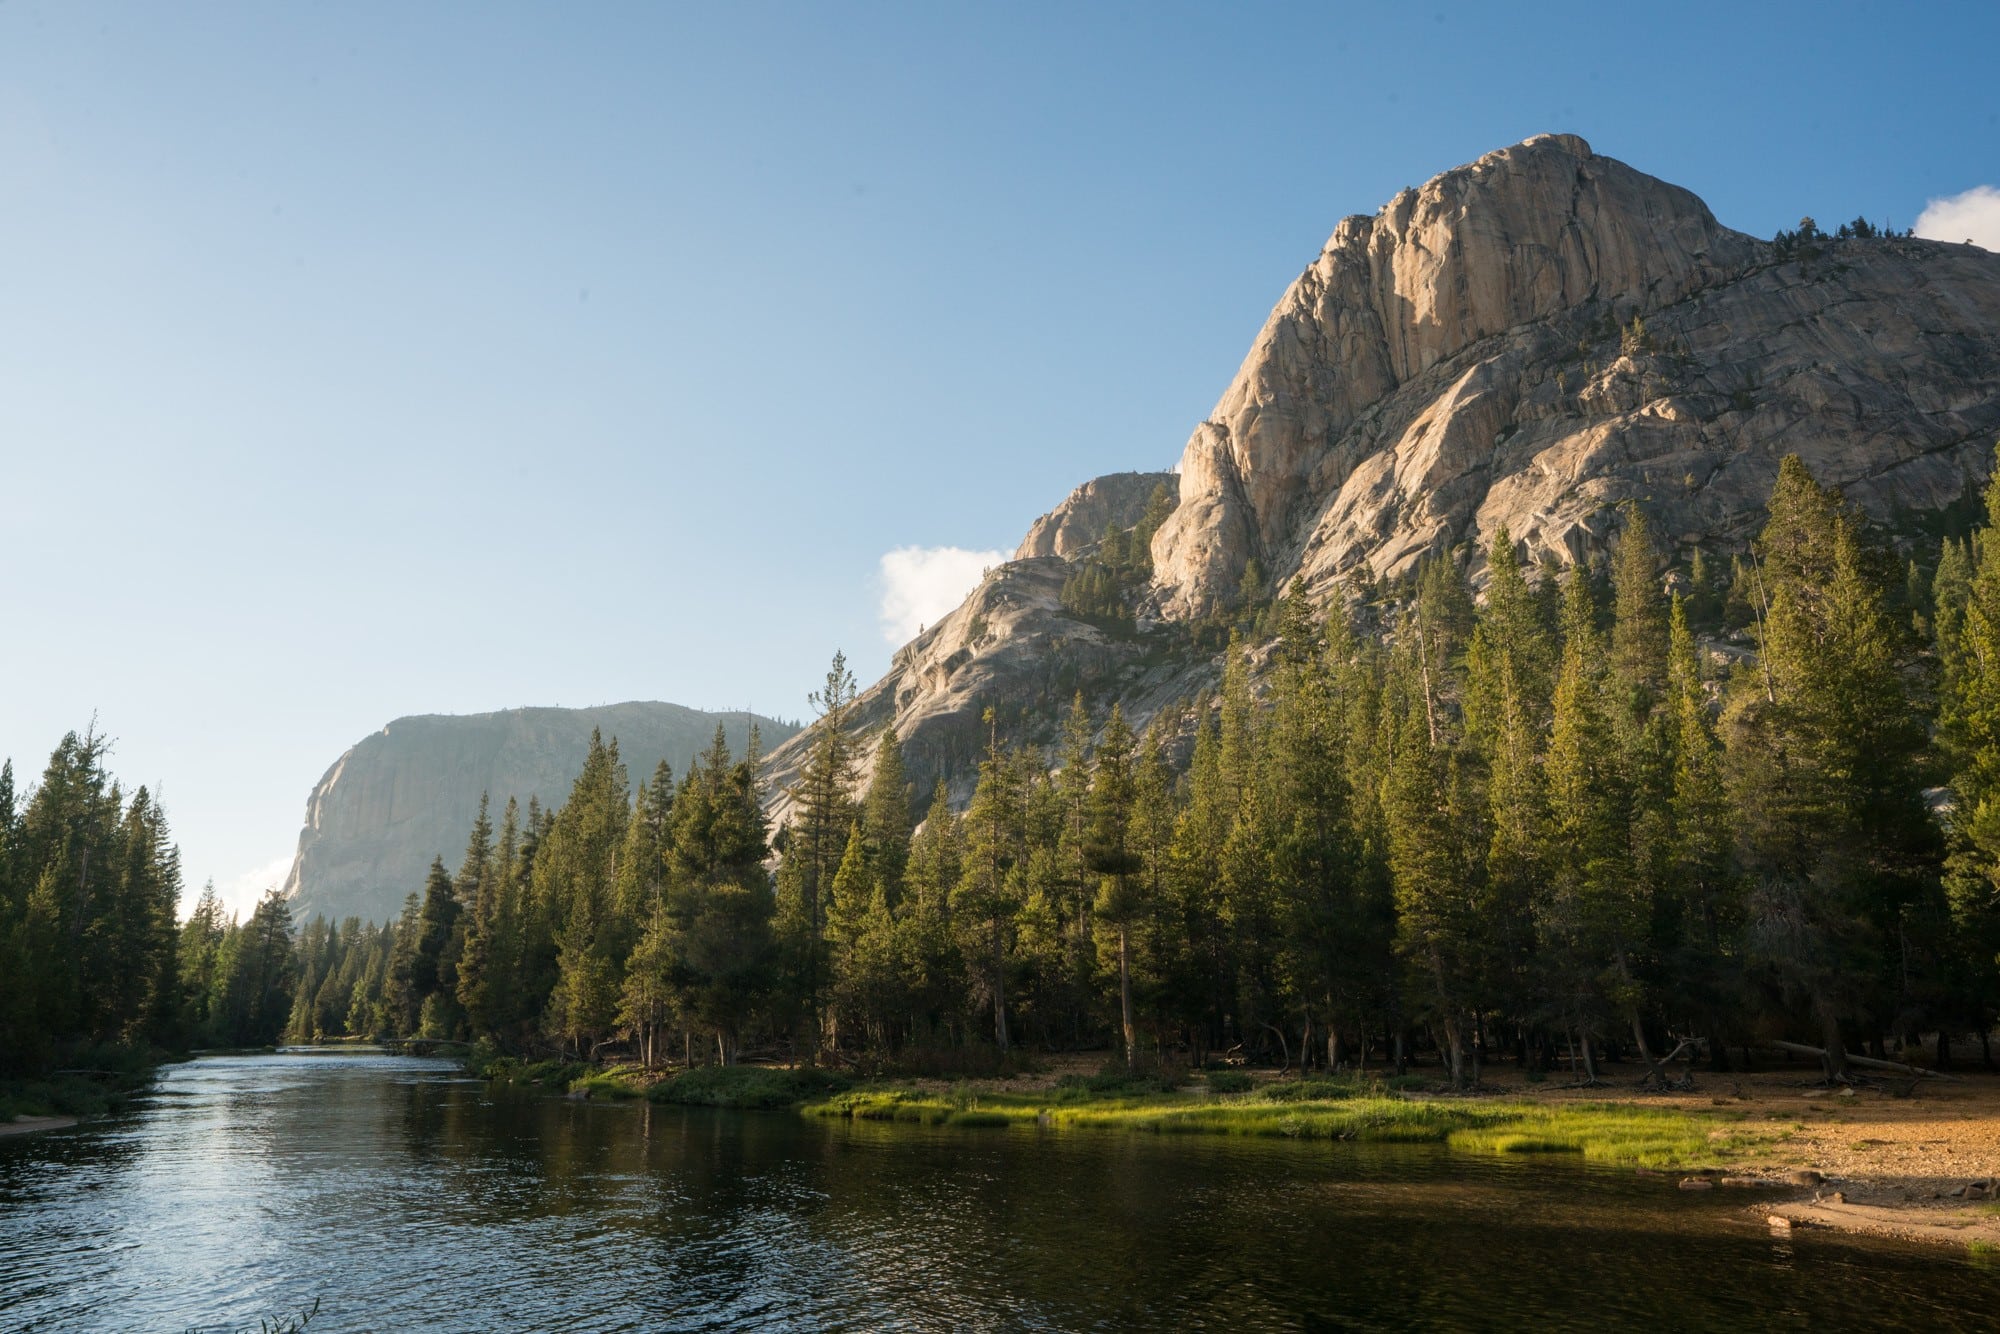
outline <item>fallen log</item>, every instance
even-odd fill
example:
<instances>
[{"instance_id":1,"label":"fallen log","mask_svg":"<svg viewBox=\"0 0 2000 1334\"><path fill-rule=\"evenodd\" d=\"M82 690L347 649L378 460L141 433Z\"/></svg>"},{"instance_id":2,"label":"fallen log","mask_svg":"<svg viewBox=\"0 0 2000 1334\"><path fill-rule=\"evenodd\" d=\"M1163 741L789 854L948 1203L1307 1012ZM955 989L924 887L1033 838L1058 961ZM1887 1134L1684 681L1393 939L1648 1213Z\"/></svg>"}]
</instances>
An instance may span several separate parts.
<instances>
[{"instance_id":1,"label":"fallen log","mask_svg":"<svg viewBox=\"0 0 2000 1334\"><path fill-rule=\"evenodd\" d=\"M1868 1069L1881 1069L1914 1076L1956 1081L1960 1077L1946 1073L1870 1057L1846 1054L1846 1063ZM1773 1041L1771 1045L1788 1052L1815 1057L1823 1061L1827 1059L1827 1052L1824 1048L1782 1041Z\"/></svg>"}]
</instances>

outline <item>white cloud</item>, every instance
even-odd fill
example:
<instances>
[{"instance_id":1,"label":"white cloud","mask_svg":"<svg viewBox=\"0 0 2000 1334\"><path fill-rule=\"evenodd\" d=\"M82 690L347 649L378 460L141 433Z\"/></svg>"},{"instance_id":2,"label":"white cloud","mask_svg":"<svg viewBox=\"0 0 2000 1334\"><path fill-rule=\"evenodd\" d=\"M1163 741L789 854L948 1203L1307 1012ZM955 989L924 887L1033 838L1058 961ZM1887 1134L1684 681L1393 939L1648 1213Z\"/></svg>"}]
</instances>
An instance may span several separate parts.
<instances>
[{"instance_id":1,"label":"white cloud","mask_svg":"<svg viewBox=\"0 0 2000 1334\"><path fill-rule=\"evenodd\" d=\"M1954 196L1929 200L1914 224L1914 233L1920 237L1955 243L1969 241L1990 251L2000 253L2000 189L1990 185L1980 185Z\"/></svg>"},{"instance_id":2,"label":"white cloud","mask_svg":"<svg viewBox=\"0 0 2000 1334\"><path fill-rule=\"evenodd\" d=\"M288 853L217 884L217 893L226 915L233 913L246 922L266 890L274 885L282 886L289 872L294 857ZM183 890L181 909L183 918L192 910L200 895L200 887L188 887Z\"/></svg>"},{"instance_id":3,"label":"white cloud","mask_svg":"<svg viewBox=\"0 0 2000 1334\"><path fill-rule=\"evenodd\" d=\"M884 637L891 645L900 646L953 610L982 579L986 570L1005 562L1008 554L995 550L971 550L955 547L908 547L888 551L880 559L880 616Z\"/></svg>"}]
</instances>

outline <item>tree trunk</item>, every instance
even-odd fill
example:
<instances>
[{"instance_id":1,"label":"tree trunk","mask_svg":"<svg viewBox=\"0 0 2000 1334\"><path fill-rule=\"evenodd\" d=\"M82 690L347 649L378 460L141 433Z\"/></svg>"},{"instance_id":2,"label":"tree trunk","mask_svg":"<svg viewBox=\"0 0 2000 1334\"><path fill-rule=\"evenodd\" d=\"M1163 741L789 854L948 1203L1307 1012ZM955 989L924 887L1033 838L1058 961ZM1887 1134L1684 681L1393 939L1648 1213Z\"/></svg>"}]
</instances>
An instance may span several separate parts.
<instances>
[{"instance_id":1,"label":"tree trunk","mask_svg":"<svg viewBox=\"0 0 2000 1334\"><path fill-rule=\"evenodd\" d=\"M1942 1071L1947 1071L1951 1068L1950 1045L1949 1035L1942 1027L1937 1034L1936 1068Z\"/></svg>"},{"instance_id":2,"label":"tree trunk","mask_svg":"<svg viewBox=\"0 0 2000 1334\"><path fill-rule=\"evenodd\" d=\"M996 1042L1001 1053L1006 1053L1010 1047L1004 1000L1004 946L1000 921L995 917L992 928L993 966L992 982L995 1034Z\"/></svg>"},{"instance_id":3,"label":"tree trunk","mask_svg":"<svg viewBox=\"0 0 2000 1334\"><path fill-rule=\"evenodd\" d=\"M1581 1054L1585 1075L1585 1084L1594 1086L1599 1082L1589 1034L1587 1030L1579 1029L1579 1038Z\"/></svg>"},{"instance_id":4,"label":"tree trunk","mask_svg":"<svg viewBox=\"0 0 2000 1334\"><path fill-rule=\"evenodd\" d=\"M1458 1017L1455 1013L1448 1013L1445 1022L1447 1064L1451 1087L1455 1090L1463 1088L1464 1045Z\"/></svg>"},{"instance_id":5,"label":"tree trunk","mask_svg":"<svg viewBox=\"0 0 2000 1334\"><path fill-rule=\"evenodd\" d=\"M1129 961L1129 937L1128 928L1122 921L1118 929L1121 1014L1123 1035L1128 1072L1136 1071L1137 1066L1132 994Z\"/></svg>"},{"instance_id":6,"label":"tree trunk","mask_svg":"<svg viewBox=\"0 0 2000 1334\"><path fill-rule=\"evenodd\" d=\"M1290 1060L1288 1039L1281 1028L1266 1023L1261 1026L1277 1036L1281 1045L1282 1063L1280 1073L1281 1077L1290 1071Z\"/></svg>"},{"instance_id":7,"label":"tree trunk","mask_svg":"<svg viewBox=\"0 0 2000 1334\"><path fill-rule=\"evenodd\" d=\"M1667 1085L1667 1077L1663 1068L1654 1058L1646 1041L1640 1016L1635 1012L1631 1017L1631 1022L1635 1044L1639 1053L1649 1072L1649 1078L1663 1088Z\"/></svg>"},{"instance_id":8,"label":"tree trunk","mask_svg":"<svg viewBox=\"0 0 2000 1334\"><path fill-rule=\"evenodd\" d=\"M1828 1082L1844 1082L1847 1078L1847 1061L1839 1018L1830 999L1822 995L1815 998L1815 1005L1821 1024L1825 1054L1822 1059L1824 1073Z\"/></svg>"}]
</instances>

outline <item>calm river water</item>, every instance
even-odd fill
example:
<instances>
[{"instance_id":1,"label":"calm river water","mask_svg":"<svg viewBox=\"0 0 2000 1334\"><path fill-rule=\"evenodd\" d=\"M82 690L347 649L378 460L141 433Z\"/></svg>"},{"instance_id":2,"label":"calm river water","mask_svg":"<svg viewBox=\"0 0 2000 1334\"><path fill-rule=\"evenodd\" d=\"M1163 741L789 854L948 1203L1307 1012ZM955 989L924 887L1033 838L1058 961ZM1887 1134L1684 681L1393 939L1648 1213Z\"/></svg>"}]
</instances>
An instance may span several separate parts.
<instances>
[{"instance_id":1,"label":"calm river water","mask_svg":"<svg viewBox=\"0 0 2000 1334\"><path fill-rule=\"evenodd\" d=\"M1994 1329L2000 1273L1954 1254L1807 1234L1779 1241L1743 1215L1743 1198L1685 1195L1658 1179L1406 1149L869 1125L492 1095L442 1062L350 1051L207 1058L168 1068L140 1109L106 1125L0 1141L0 1330L240 1329L321 1303L309 1330L991 1329L1830 1328Z\"/></svg>"}]
</instances>

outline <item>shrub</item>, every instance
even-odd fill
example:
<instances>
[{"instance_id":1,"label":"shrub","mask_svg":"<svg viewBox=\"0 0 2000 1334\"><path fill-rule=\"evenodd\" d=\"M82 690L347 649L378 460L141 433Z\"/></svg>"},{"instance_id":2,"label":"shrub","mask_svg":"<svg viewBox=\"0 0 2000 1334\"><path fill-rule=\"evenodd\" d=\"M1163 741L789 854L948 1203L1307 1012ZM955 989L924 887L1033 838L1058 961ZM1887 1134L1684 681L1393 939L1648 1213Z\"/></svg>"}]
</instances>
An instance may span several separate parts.
<instances>
[{"instance_id":1,"label":"shrub","mask_svg":"<svg viewBox=\"0 0 2000 1334\"><path fill-rule=\"evenodd\" d=\"M1283 1102L1347 1100L1358 1096L1364 1091L1354 1081L1323 1078L1302 1078L1269 1085L1262 1094L1269 1101Z\"/></svg>"},{"instance_id":2,"label":"shrub","mask_svg":"<svg viewBox=\"0 0 2000 1334\"><path fill-rule=\"evenodd\" d=\"M1137 1096L1175 1092L1185 1081L1185 1071L1156 1063L1142 1062L1136 1070L1129 1070L1121 1060L1107 1063L1096 1075L1069 1075L1061 1077L1054 1086L1058 1092L1068 1094L1071 1101L1084 1096L1097 1097Z\"/></svg>"},{"instance_id":3,"label":"shrub","mask_svg":"<svg viewBox=\"0 0 2000 1334\"><path fill-rule=\"evenodd\" d=\"M568 1093L588 1098L598 1098L620 1100L640 1097L642 1090L631 1083L629 1077L621 1077L618 1072L604 1071L589 1074L572 1081L568 1089Z\"/></svg>"},{"instance_id":4,"label":"shrub","mask_svg":"<svg viewBox=\"0 0 2000 1334\"><path fill-rule=\"evenodd\" d=\"M973 1044L964 1046L909 1046L894 1055L871 1062L865 1060L857 1067L865 1076L882 1078L967 1079L1011 1079L1018 1075L1035 1073L1039 1067L1031 1057L1016 1049L1003 1052L991 1045Z\"/></svg>"},{"instance_id":5,"label":"shrub","mask_svg":"<svg viewBox=\"0 0 2000 1334\"><path fill-rule=\"evenodd\" d=\"M803 1101L846 1090L849 1081L831 1072L815 1068L792 1069L754 1066L710 1066L694 1068L655 1085L646 1093L651 1102L758 1110L779 1110Z\"/></svg>"},{"instance_id":6,"label":"shrub","mask_svg":"<svg viewBox=\"0 0 2000 1334\"><path fill-rule=\"evenodd\" d=\"M1233 1070L1217 1070L1206 1073L1205 1082L1210 1091L1217 1094L1236 1094L1249 1091L1254 1082L1251 1076L1245 1072Z\"/></svg>"},{"instance_id":7,"label":"shrub","mask_svg":"<svg viewBox=\"0 0 2000 1334\"><path fill-rule=\"evenodd\" d=\"M510 1057L494 1057L483 1062L474 1072L491 1083L503 1086L567 1089L576 1081L591 1073L591 1068L584 1063L549 1060L529 1063Z\"/></svg>"}]
</instances>

